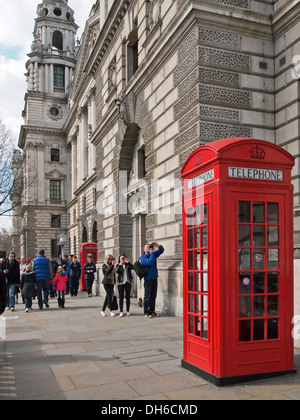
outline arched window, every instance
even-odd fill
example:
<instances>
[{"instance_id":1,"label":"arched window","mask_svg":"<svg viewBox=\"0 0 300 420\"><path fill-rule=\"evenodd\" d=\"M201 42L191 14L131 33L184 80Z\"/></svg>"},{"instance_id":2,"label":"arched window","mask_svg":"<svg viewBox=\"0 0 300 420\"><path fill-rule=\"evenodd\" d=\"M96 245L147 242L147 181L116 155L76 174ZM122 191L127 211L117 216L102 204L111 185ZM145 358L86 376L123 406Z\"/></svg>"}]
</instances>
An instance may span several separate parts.
<instances>
[{"instance_id":1,"label":"arched window","mask_svg":"<svg viewBox=\"0 0 300 420\"><path fill-rule=\"evenodd\" d=\"M52 47L58 49L56 50L62 51L63 49L63 36L61 32L60 31L56 31L53 33L52 42Z\"/></svg>"}]
</instances>

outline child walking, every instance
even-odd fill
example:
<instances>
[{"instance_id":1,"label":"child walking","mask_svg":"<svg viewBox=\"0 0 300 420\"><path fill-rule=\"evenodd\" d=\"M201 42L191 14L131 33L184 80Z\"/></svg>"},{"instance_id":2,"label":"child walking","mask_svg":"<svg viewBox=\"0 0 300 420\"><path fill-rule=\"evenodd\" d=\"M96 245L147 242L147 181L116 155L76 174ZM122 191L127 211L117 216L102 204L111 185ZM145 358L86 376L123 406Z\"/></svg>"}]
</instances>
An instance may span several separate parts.
<instances>
[{"instance_id":1,"label":"child walking","mask_svg":"<svg viewBox=\"0 0 300 420\"><path fill-rule=\"evenodd\" d=\"M59 266L57 272L54 278L50 283L51 284L55 284L56 286L56 291L58 294L58 307L63 308L65 308L65 299L66 285L68 281L68 276L63 267Z\"/></svg>"}]
</instances>

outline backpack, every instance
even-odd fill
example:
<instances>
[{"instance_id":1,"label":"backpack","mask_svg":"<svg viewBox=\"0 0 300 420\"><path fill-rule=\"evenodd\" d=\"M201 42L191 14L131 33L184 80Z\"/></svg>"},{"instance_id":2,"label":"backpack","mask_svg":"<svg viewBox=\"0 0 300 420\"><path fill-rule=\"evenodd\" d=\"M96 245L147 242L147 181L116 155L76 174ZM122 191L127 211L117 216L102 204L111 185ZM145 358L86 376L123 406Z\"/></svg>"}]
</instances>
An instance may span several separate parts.
<instances>
[{"instance_id":1,"label":"backpack","mask_svg":"<svg viewBox=\"0 0 300 420\"><path fill-rule=\"evenodd\" d=\"M140 279L144 278L147 274L148 272L148 268L143 265L140 261L141 260L139 260L134 263L133 268L135 272Z\"/></svg>"}]
</instances>

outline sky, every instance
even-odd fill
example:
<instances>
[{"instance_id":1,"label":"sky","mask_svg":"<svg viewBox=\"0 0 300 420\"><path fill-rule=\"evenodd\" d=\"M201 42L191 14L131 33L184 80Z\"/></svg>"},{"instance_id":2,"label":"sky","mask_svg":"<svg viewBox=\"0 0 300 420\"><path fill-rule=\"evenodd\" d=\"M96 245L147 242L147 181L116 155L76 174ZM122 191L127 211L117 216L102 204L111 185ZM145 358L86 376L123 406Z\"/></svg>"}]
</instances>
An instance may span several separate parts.
<instances>
[{"instance_id":1,"label":"sky","mask_svg":"<svg viewBox=\"0 0 300 420\"><path fill-rule=\"evenodd\" d=\"M10 130L17 145L20 129L23 122L21 115L24 108L24 97L27 88L25 74L26 70L25 65L28 59L27 55L31 50L31 46L33 39L33 32L36 15L37 5L43 0L10 0L6 1L1 0L0 28L0 118L5 125L7 130ZM75 22L80 27L77 34L80 39L91 9L96 0L69 0L68 4L75 11ZM5 218L0 218L0 227L10 222Z\"/></svg>"}]
</instances>

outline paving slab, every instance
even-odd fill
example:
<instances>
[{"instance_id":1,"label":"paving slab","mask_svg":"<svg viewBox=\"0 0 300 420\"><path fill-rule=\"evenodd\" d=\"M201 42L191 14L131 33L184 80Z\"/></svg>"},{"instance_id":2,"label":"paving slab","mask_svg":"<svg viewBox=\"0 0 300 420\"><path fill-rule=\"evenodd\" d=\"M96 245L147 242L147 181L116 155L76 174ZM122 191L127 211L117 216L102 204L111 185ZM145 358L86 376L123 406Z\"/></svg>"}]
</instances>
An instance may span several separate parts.
<instances>
[{"instance_id":1,"label":"paving slab","mask_svg":"<svg viewBox=\"0 0 300 420\"><path fill-rule=\"evenodd\" d=\"M0 400L97 400L101 401L126 400L160 401L193 400L254 400L258 399L273 400L300 400L300 349L295 350L296 374L277 378L268 379L222 388L217 388L203 379L181 368L183 341L182 319L166 316L150 319L144 318L142 310L133 299L132 317L102 317L100 313L103 299L99 297L88 298L84 291L76 298L66 297L66 310L57 308L56 301L50 301L50 308L39 311L35 301L31 313L24 313L24 305L18 304L13 314L9 312L4 313L6 329L6 340L0 340Z\"/></svg>"}]
</instances>

